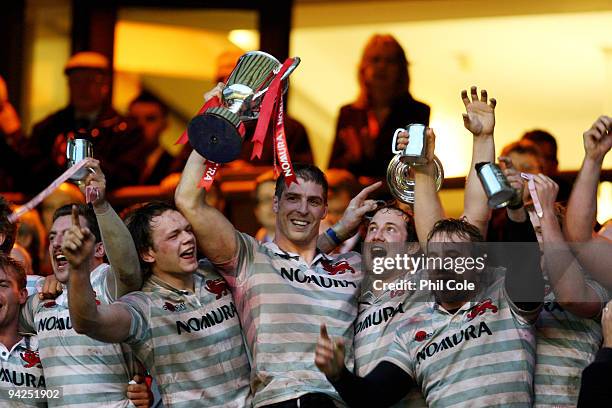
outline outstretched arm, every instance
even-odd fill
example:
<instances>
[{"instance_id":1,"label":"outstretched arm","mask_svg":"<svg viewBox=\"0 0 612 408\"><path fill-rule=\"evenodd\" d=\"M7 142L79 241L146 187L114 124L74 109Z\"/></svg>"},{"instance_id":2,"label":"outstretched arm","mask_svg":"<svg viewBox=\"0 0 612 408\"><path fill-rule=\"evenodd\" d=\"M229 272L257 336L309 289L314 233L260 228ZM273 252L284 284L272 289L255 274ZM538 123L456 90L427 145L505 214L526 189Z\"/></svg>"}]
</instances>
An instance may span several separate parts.
<instances>
[{"instance_id":1,"label":"outstretched arm","mask_svg":"<svg viewBox=\"0 0 612 408\"><path fill-rule=\"evenodd\" d=\"M199 247L207 258L213 263L223 263L233 259L237 251L236 230L229 220L218 210L208 205L205 200L205 189L198 187L198 183L205 170L206 159L194 150L189 157L181 176L180 181L175 193L175 201L178 208L190 223L196 236ZM221 93L221 86L218 85L205 95L206 101Z\"/></svg>"},{"instance_id":2,"label":"outstretched arm","mask_svg":"<svg viewBox=\"0 0 612 408\"><path fill-rule=\"evenodd\" d=\"M479 100L476 86L472 86L470 90L471 101L465 89L461 93L461 97L467 112L463 114L464 127L473 134L473 145L472 158L466 182L464 201L464 215L468 221L479 229L483 236L486 236L487 228L491 213L488 207L486 195L476 173L475 165L480 162L495 162L495 150L493 133L495 124L495 111L496 101L493 97L488 101L487 91L482 88Z\"/></svg>"},{"instance_id":3,"label":"outstretched arm","mask_svg":"<svg viewBox=\"0 0 612 408\"><path fill-rule=\"evenodd\" d=\"M99 226L106 254L115 274L114 279L117 283L117 293L113 293L116 299L129 292L139 290L143 284L138 255L135 245L127 227L106 199L106 179L100 167L98 160L88 157L86 167L94 170L85 179L80 187L84 194L92 204ZM108 288L114 288L113 283Z\"/></svg>"},{"instance_id":4,"label":"outstretched arm","mask_svg":"<svg viewBox=\"0 0 612 408\"><path fill-rule=\"evenodd\" d=\"M127 339L131 324L131 316L128 310L123 306L118 304L102 305L96 305L95 293L90 283L90 273L93 268L88 260L95 244L95 238L89 229L80 226L77 211L73 206L72 225L65 233L62 244L62 250L69 263L69 287L68 294L70 315L73 326L77 332L104 342L118 343Z\"/></svg>"},{"instance_id":5,"label":"outstretched arm","mask_svg":"<svg viewBox=\"0 0 612 408\"><path fill-rule=\"evenodd\" d=\"M597 208L596 195L602 166L604 158L612 147L612 117L600 116L583 135L585 152L583 163L573 187L570 197L567 210L567 218L573 221L564 225L566 236L569 241L576 242L586 242L591 239Z\"/></svg>"},{"instance_id":6,"label":"outstretched arm","mask_svg":"<svg viewBox=\"0 0 612 408\"><path fill-rule=\"evenodd\" d=\"M594 317L601 311L602 303L606 299L601 299L592 287L587 283L581 266L576 259L565 241L555 213L555 202L558 191L558 185L551 179L544 175L538 174L535 180L539 198L543 211L543 216L541 220L542 236L542 243L545 268L557 301L562 307L577 316L588 318Z\"/></svg>"}]
</instances>

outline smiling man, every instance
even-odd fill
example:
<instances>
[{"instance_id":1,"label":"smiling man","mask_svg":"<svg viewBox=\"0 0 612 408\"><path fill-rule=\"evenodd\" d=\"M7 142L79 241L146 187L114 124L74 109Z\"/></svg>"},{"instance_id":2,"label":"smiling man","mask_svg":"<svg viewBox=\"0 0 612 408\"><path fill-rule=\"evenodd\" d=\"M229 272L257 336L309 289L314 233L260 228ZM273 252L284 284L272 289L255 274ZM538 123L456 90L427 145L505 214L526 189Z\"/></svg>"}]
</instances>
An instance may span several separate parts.
<instances>
[{"instance_id":1,"label":"smiling man","mask_svg":"<svg viewBox=\"0 0 612 408\"><path fill-rule=\"evenodd\" d=\"M205 159L193 151L183 172L175 197L177 205L192 224L202 253L219 269L229 285L235 298L250 355L252 368L251 385L254 391L253 407L335 407L340 398L323 374L315 367L312 357L317 339L320 321L324 320L334 335L344 338L349 345L353 342L353 322L357 315L357 297L361 280L361 257L353 252L332 258L316 249L320 222L327 214L327 184L324 174L316 166L295 164L294 170L298 182L286 185L284 175L278 177L272 206L276 217L274 242L260 243L249 235L238 232L222 213L204 203L204 190L196 187L204 169ZM347 365L353 365L352 346L347 349ZM364 212L374 209L374 202L363 202Z\"/></svg>"},{"instance_id":2,"label":"smiling man","mask_svg":"<svg viewBox=\"0 0 612 408\"><path fill-rule=\"evenodd\" d=\"M165 408L198 406L242 408L250 405L249 380L250 369L244 346L236 307L225 283L209 264L198 266L195 237L190 224L173 206L155 201L137 209L127 216L127 225L135 242L146 281L141 292L132 292L111 305L97 305L92 294L88 269L83 263L82 256L93 244L93 236L88 229L72 226L64 248L70 264L70 313L77 331L106 342L124 342L130 345L137 356L157 381Z\"/></svg>"}]
</instances>

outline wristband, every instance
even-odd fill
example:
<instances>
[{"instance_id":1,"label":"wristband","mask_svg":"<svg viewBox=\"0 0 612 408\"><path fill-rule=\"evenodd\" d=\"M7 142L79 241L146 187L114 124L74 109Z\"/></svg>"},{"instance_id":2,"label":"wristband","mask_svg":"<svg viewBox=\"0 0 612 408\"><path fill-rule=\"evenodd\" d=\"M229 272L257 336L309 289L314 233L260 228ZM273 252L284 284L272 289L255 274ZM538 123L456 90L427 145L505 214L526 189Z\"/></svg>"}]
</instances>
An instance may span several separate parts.
<instances>
[{"instance_id":1,"label":"wristband","mask_svg":"<svg viewBox=\"0 0 612 408\"><path fill-rule=\"evenodd\" d=\"M522 201L522 200L515 204L510 204L506 207L509 209L513 210L517 210L523 207L524 205Z\"/></svg>"},{"instance_id":2,"label":"wristband","mask_svg":"<svg viewBox=\"0 0 612 408\"><path fill-rule=\"evenodd\" d=\"M342 241L339 239L335 231L331 227L326 230L326 234L336 245L340 245Z\"/></svg>"}]
</instances>

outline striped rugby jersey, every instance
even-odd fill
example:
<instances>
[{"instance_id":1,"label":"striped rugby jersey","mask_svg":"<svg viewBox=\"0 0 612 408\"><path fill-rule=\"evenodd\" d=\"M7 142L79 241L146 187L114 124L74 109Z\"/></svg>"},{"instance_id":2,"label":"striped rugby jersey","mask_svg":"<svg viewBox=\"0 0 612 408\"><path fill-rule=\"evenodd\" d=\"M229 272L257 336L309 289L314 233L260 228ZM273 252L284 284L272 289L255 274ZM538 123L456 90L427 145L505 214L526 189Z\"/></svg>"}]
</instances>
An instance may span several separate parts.
<instances>
[{"instance_id":1,"label":"striped rugby jersey","mask_svg":"<svg viewBox=\"0 0 612 408\"><path fill-rule=\"evenodd\" d=\"M200 264L200 268L193 274L195 293L175 289L153 275L146 281L141 292L133 292L120 298L119 303L124 304L132 315L132 321L128 343L156 380L160 390L164 407L172 408L200 406L205 407L229 407L234 408L250 406L250 395L249 380L250 368L244 344L236 306L225 282L210 265Z\"/></svg>"},{"instance_id":2,"label":"striped rugby jersey","mask_svg":"<svg viewBox=\"0 0 612 408\"><path fill-rule=\"evenodd\" d=\"M255 407L293 399L308 393L325 393L341 402L340 397L324 375L314 364L314 354L320 331L320 324L326 324L329 335L336 338L343 337L346 345L346 363L350 370L353 366L353 323L357 315L357 300L362 276L361 269L361 257L354 252L332 257L318 252L310 266L296 254L285 252L273 243L260 243L250 236L237 232L238 253L234 259L226 263L217 265L232 290L245 335L252 366L251 385L255 393L253 403Z\"/></svg>"},{"instance_id":3,"label":"striped rugby jersey","mask_svg":"<svg viewBox=\"0 0 612 408\"><path fill-rule=\"evenodd\" d=\"M38 351L38 342L35 336L25 336L9 350L0 342L0 406L10 408L18 408L33 407L42 408L47 406L46 400L20 399L13 399L9 398L8 390L11 389L15 390L21 388L37 389L44 390L46 386Z\"/></svg>"},{"instance_id":4,"label":"striped rugby jersey","mask_svg":"<svg viewBox=\"0 0 612 408\"><path fill-rule=\"evenodd\" d=\"M534 382L535 396L535 406L576 407L581 383L582 372L593 360L602 343L602 329L599 322L600 315L590 319L576 316L565 310L556 302L554 293L547 282L544 306L536 323L537 352ZM599 284L585 275L586 281L600 297L603 307L609 298L608 292Z\"/></svg>"},{"instance_id":5,"label":"striped rugby jersey","mask_svg":"<svg viewBox=\"0 0 612 408\"><path fill-rule=\"evenodd\" d=\"M472 301L466 303L452 316L431 299L429 306L400 328L388 355L382 359L396 365L409 374L419 386L429 407L471 406L475 407L494 406L532 407L533 375L535 360L535 330L533 326L539 312L522 312L510 301L505 291L504 278L494 282Z\"/></svg>"},{"instance_id":6,"label":"striped rugby jersey","mask_svg":"<svg viewBox=\"0 0 612 408\"><path fill-rule=\"evenodd\" d=\"M21 326L25 331L37 333L40 356L44 369L47 388L63 388L63 399L48 401L50 407L70 407L85 406L108 407L134 407L127 397L127 386L132 376L131 353L119 344L111 344L98 341L76 332L71 324L68 306L67 287L64 292L54 300L40 301L37 295L30 296L21 311ZM91 272L91 282L98 302L109 304L115 300L117 291L114 279L114 273L109 264L102 264Z\"/></svg>"},{"instance_id":7,"label":"striped rugby jersey","mask_svg":"<svg viewBox=\"0 0 612 408\"><path fill-rule=\"evenodd\" d=\"M428 298L424 291L390 290L383 291L377 295L369 290L362 294L359 300L359 313L354 325L355 374L361 377L366 376L383 360L394 340L395 335L399 327L422 309L429 306L426 302ZM424 398L418 389L414 389L402 400L393 407L427 407ZM412 280L417 282L422 277L419 272L412 274L408 272L396 281L403 280Z\"/></svg>"}]
</instances>

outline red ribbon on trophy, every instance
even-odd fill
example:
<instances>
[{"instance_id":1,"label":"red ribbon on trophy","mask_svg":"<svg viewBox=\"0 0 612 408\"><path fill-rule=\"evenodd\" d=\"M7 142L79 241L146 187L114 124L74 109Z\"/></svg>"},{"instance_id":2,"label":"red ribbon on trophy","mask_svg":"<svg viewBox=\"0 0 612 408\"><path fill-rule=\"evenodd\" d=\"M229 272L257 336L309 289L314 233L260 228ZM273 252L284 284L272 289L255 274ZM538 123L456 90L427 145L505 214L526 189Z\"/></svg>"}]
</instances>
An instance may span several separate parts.
<instances>
[{"instance_id":1,"label":"red ribbon on trophy","mask_svg":"<svg viewBox=\"0 0 612 408\"><path fill-rule=\"evenodd\" d=\"M287 146L284 125L284 115L282 79L285 72L294 64L294 58L288 58L283 64L280 70L271 83L262 102L259 116L257 124L252 140L254 144L251 159L260 158L271 119L275 117L274 146L274 172L276 176L282 172L285 176L285 181L288 187L293 182L297 183ZM276 157L278 159L281 169L277 168Z\"/></svg>"}]
</instances>

